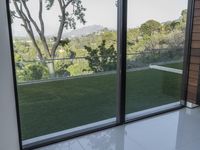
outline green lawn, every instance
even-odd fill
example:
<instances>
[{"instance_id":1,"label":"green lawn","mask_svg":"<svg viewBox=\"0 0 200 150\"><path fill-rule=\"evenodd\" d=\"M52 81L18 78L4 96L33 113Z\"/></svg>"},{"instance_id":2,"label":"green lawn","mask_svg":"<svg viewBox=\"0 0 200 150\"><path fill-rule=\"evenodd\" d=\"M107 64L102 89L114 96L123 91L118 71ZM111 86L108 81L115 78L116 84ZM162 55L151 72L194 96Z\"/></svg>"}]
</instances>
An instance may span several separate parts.
<instances>
[{"instance_id":1,"label":"green lawn","mask_svg":"<svg viewBox=\"0 0 200 150\"><path fill-rule=\"evenodd\" d=\"M28 85L22 85L18 87L22 129L23 139L31 138L42 135L75 127L114 117L115 117L116 107L116 75L103 75L101 76L80 78L61 81L57 81L45 83ZM127 73L127 105L126 112L130 113L165 104L178 101L180 96L181 75L155 70L149 70L140 71Z\"/></svg>"}]
</instances>

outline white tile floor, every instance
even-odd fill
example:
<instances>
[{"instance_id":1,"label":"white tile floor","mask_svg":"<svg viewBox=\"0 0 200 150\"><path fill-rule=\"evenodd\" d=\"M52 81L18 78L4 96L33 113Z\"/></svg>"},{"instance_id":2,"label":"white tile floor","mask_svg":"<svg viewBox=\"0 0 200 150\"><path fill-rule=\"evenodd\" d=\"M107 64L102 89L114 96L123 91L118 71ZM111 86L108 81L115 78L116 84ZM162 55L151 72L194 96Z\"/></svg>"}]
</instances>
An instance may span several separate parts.
<instances>
[{"instance_id":1,"label":"white tile floor","mask_svg":"<svg viewBox=\"0 0 200 150\"><path fill-rule=\"evenodd\" d=\"M99 132L84 136L71 140L46 147L38 149L36 150L200 150L200 108L190 109L185 108L178 111L173 112L151 118L133 123L128 124L123 126L117 127Z\"/></svg>"}]
</instances>

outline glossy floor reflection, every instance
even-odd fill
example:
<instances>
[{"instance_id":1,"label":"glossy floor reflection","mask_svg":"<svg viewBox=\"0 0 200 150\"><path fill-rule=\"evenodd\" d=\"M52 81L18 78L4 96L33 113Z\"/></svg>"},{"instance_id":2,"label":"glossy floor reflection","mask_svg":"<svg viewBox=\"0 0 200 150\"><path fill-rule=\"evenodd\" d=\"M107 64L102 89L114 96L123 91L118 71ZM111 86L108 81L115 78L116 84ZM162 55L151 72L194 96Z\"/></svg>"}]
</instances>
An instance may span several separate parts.
<instances>
[{"instance_id":1,"label":"glossy floor reflection","mask_svg":"<svg viewBox=\"0 0 200 150\"><path fill-rule=\"evenodd\" d=\"M200 108L190 109L185 108L178 111L176 111L162 115L140 121L122 126L110 129L84 136L71 140L46 147L38 149L36 150L200 150L200 129L199 131L200 123Z\"/></svg>"}]
</instances>

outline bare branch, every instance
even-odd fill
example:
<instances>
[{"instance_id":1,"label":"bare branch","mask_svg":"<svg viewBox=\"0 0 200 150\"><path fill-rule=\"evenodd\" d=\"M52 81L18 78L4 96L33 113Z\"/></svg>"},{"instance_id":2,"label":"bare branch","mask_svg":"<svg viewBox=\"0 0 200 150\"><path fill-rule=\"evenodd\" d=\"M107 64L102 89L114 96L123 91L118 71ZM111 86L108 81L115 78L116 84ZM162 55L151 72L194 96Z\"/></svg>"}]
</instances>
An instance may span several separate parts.
<instances>
[{"instance_id":1,"label":"bare branch","mask_svg":"<svg viewBox=\"0 0 200 150\"><path fill-rule=\"evenodd\" d=\"M44 23L42 15L43 9L43 4L42 0L40 0L39 3L39 18L41 26L41 31L44 35Z\"/></svg>"},{"instance_id":2,"label":"bare branch","mask_svg":"<svg viewBox=\"0 0 200 150\"><path fill-rule=\"evenodd\" d=\"M44 34L45 34L44 23L42 15L43 11L43 4L42 0L40 0L39 3L39 19L41 27L41 33L39 34L40 36L41 41L44 48L47 52L49 56L50 58L51 56L51 52L50 54L49 48L47 43L46 38Z\"/></svg>"},{"instance_id":3,"label":"bare branch","mask_svg":"<svg viewBox=\"0 0 200 150\"><path fill-rule=\"evenodd\" d=\"M19 7L16 0L13 0L14 5L16 10L18 14L22 20L22 22L25 24L21 25L24 27L28 34L33 44L33 45L35 48L38 54L38 58L39 56L40 60L43 60L43 57L40 49L39 46L38 46L36 41L34 35L32 28L30 24L30 22L23 11L21 2L19 0L20 5L20 9Z\"/></svg>"},{"instance_id":4,"label":"bare branch","mask_svg":"<svg viewBox=\"0 0 200 150\"><path fill-rule=\"evenodd\" d=\"M29 19L34 26L37 32L40 34L41 32L36 22L37 21L33 21L35 20L31 17L31 14L28 7L27 8L26 1L22 0L21 0L24 8L25 8L27 14Z\"/></svg>"},{"instance_id":5,"label":"bare branch","mask_svg":"<svg viewBox=\"0 0 200 150\"><path fill-rule=\"evenodd\" d=\"M18 19L21 19L21 17L16 15L17 14L13 13L12 16Z\"/></svg>"},{"instance_id":6,"label":"bare branch","mask_svg":"<svg viewBox=\"0 0 200 150\"><path fill-rule=\"evenodd\" d=\"M74 0L70 0L65 4L64 5L65 10L67 6L68 8L68 5Z\"/></svg>"},{"instance_id":7,"label":"bare branch","mask_svg":"<svg viewBox=\"0 0 200 150\"><path fill-rule=\"evenodd\" d=\"M45 36L44 35L44 31L43 33L44 29L43 29L40 30L36 22L31 16L31 14L27 5L26 6L26 2L22 0L22 3L25 9L29 19L34 26L39 35L42 42L42 44L44 48L49 56L50 58L51 56L51 54L48 47ZM41 12L39 19L42 15L42 9L40 9L40 14ZM43 24L43 28L44 28L44 26L43 19L42 19L42 23L40 20L41 24ZM40 0L40 7L42 7L42 1Z\"/></svg>"},{"instance_id":8,"label":"bare branch","mask_svg":"<svg viewBox=\"0 0 200 150\"><path fill-rule=\"evenodd\" d=\"M45 29L43 17L43 0L39 0L39 15L38 13L39 22L38 22L33 18L27 5L27 0L13 0L14 3L18 6L17 4L21 4L20 5L17 12L23 22L23 26L33 41L33 43L36 47L37 51L41 53L41 50L36 42L34 32L36 31L38 34L43 47L48 56L49 57L54 58L55 56L56 51L60 43L62 36L64 28L71 28L75 29L76 25L76 19L80 21L80 22L84 24L85 23L83 10L84 12L85 10L86 9L82 6L81 1L69 0L57 0L58 3L60 8L61 13L59 22L60 21L55 41L50 49L47 42L45 34ZM67 7L71 4L74 9L72 13L66 12ZM49 7L53 6L52 5L51 3Z\"/></svg>"},{"instance_id":9,"label":"bare branch","mask_svg":"<svg viewBox=\"0 0 200 150\"><path fill-rule=\"evenodd\" d=\"M53 59L55 57L55 53L61 39L65 23L65 5L64 7L61 0L58 0L59 4L59 5L61 12L62 16L61 14L61 19L57 35L55 43L54 43L51 51L52 57Z\"/></svg>"}]
</instances>

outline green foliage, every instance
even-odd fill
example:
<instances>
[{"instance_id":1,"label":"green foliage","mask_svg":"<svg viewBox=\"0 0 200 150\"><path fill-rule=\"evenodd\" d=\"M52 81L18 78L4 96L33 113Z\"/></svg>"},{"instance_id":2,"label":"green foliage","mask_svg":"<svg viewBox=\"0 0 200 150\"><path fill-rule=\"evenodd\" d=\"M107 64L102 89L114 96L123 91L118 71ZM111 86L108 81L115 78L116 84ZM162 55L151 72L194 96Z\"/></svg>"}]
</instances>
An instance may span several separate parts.
<instances>
[{"instance_id":1,"label":"green foliage","mask_svg":"<svg viewBox=\"0 0 200 150\"><path fill-rule=\"evenodd\" d=\"M109 71L114 70L116 69L117 55L117 53L113 45L106 47L106 42L104 39L101 44L96 48L94 48L94 49L88 46L85 46L85 48L87 51L89 56L86 57L86 60L88 60L90 69L95 72Z\"/></svg>"},{"instance_id":2,"label":"green foliage","mask_svg":"<svg viewBox=\"0 0 200 150\"><path fill-rule=\"evenodd\" d=\"M175 49L179 48L183 48L184 46L185 36L184 32L183 32L179 30L175 30L175 31L168 34L167 36L166 43L168 44L168 48Z\"/></svg>"},{"instance_id":3,"label":"green foliage","mask_svg":"<svg viewBox=\"0 0 200 150\"><path fill-rule=\"evenodd\" d=\"M104 40L106 41L106 46L113 45L116 49L117 41L116 43L117 39L117 32L112 30L109 30L105 28L105 29L102 30L98 32L87 35L82 37L78 37L71 39L71 42L69 44L73 50L74 51L76 51L77 55L84 52L83 50L85 45L89 46L93 48L94 48L101 44L103 39ZM81 49L83 51L78 51ZM86 52L85 54L87 54ZM82 54L81 56L83 56Z\"/></svg>"},{"instance_id":4,"label":"green foliage","mask_svg":"<svg viewBox=\"0 0 200 150\"><path fill-rule=\"evenodd\" d=\"M187 18L187 9L186 9L182 11L181 14L181 18L180 18L182 22L186 22Z\"/></svg>"},{"instance_id":5,"label":"green foliage","mask_svg":"<svg viewBox=\"0 0 200 150\"><path fill-rule=\"evenodd\" d=\"M60 60L58 61L54 61L55 65L56 74L58 77L62 76L60 77L65 77L70 76L70 72L67 71L69 70L67 70L69 66L70 66L74 63L64 60Z\"/></svg>"},{"instance_id":6,"label":"green foliage","mask_svg":"<svg viewBox=\"0 0 200 150\"><path fill-rule=\"evenodd\" d=\"M54 62L56 77L70 76L76 76L90 73L95 72L108 71L116 69L117 53L117 31L104 28L103 30L84 36L61 40L55 55L56 59L61 59ZM132 55L127 55L128 67L142 67L150 63L167 61L174 60L179 60L183 55L175 50L179 49L183 49L184 45L186 20L187 14L187 10L183 10L179 18L175 20L169 21L162 24L154 20L150 20L145 23L140 26L142 27L132 28L128 29L127 36L127 53ZM26 76L25 71L22 70L21 65L24 61L38 61L37 57L37 53L35 52L34 48L27 39L15 39L14 48L17 71L20 76L21 80L27 80L25 76ZM48 46L53 44L52 37L47 38ZM30 80L41 77L35 77L35 75L28 75ZM39 47L42 47L42 43L37 40ZM49 76L47 72L47 75L43 75L42 78L43 79ZM164 49L168 51L161 53L159 52ZM47 60L48 57L44 52L43 54ZM82 59L77 59L77 57L87 57ZM44 68L48 68L45 65L44 63ZM63 60L61 58L69 58ZM34 70L32 67L28 69ZM41 76L39 72L37 76ZM26 72L30 72L27 69Z\"/></svg>"},{"instance_id":7,"label":"green foliage","mask_svg":"<svg viewBox=\"0 0 200 150\"><path fill-rule=\"evenodd\" d=\"M151 36L153 33L158 32L159 32L161 28L161 24L158 22L154 20L150 20L141 25L140 30L140 31L142 35L146 35Z\"/></svg>"},{"instance_id":8,"label":"green foliage","mask_svg":"<svg viewBox=\"0 0 200 150\"><path fill-rule=\"evenodd\" d=\"M140 30L137 28L133 28L135 29L129 29L127 35L127 44L131 46L132 45L134 45L138 43L139 42L140 34Z\"/></svg>"},{"instance_id":9,"label":"green foliage","mask_svg":"<svg viewBox=\"0 0 200 150\"><path fill-rule=\"evenodd\" d=\"M31 46L33 45L25 41L19 40L15 40L14 47L15 57L15 61L17 62L27 60L25 61L32 60L33 60L34 56L35 58L36 53L33 47Z\"/></svg>"},{"instance_id":10,"label":"green foliage","mask_svg":"<svg viewBox=\"0 0 200 150\"><path fill-rule=\"evenodd\" d=\"M22 23L21 25L22 25L29 36L34 47L34 49L37 54L36 54L40 61L44 61L44 59L52 59L53 62L59 46L60 45L58 45L61 40L62 35L64 28L68 30L69 29L76 29L77 22L81 22L79 23L84 24L86 23L85 17L85 13L86 9L82 4L82 0L57 0L59 1L51 0L39 1L39 9L38 14L39 18L38 20L34 20L29 8L30 7L27 7L28 2L31 2L28 0L11 0L14 5L15 10L11 11L11 21L12 19L12 22L14 17L20 19ZM47 37L45 34L45 27L43 17L43 3L47 4L46 5L46 9L49 10L51 9L55 2L57 2L61 13L58 17L59 19L60 24L58 30L58 32L56 38L51 44L51 47L47 42ZM55 72L54 67L48 67L49 69L49 75L50 73L52 78L55 77ZM38 34L40 38L37 38L36 33ZM34 31L36 32L35 34ZM42 46L39 45L41 44Z\"/></svg>"},{"instance_id":11,"label":"green foliage","mask_svg":"<svg viewBox=\"0 0 200 150\"><path fill-rule=\"evenodd\" d=\"M180 27L180 22L178 21L171 21L173 22L169 22L165 24L164 28L166 32L171 32L175 30L179 25Z\"/></svg>"},{"instance_id":12,"label":"green foliage","mask_svg":"<svg viewBox=\"0 0 200 150\"><path fill-rule=\"evenodd\" d=\"M81 60L81 62L79 61L75 62L70 66L67 68L67 71L69 71L71 76L75 76L82 75L86 74L91 73L90 68L87 61L85 60Z\"/></svg>"},{"instance_id":13,"label":"green foliage","mask_svg":"<svg viewBox=\"0 0 200 150\"><path fill-rule=\"evenodd\" d=\"M45 66L39 63L35 63L33 64L25 64L27 65L21 64L20 66L22 67L18 67L17 72L17 77L18 81L26 81L35 80L39 80L43 78L47 77L48 73L48 72L47 68L43 67Z\"/></svg>"},{"instance_id":14,"label":"green foliage","mask_svg":"<svg viewBox=\"0 0 200 150\"><path fill-rule=\"evenodd\" d=\"M65 28L68 29L76 29L77 20L78 21L80 21L80 23L85 24L86 22L85 18L85 14L86 8L83 7L82 2L81 0L68 0L66 4L67 6L67 3L71 3L73 11L72 12L66 11L65 14L64 18ZM52 1L49 4L48 2L47 8L49 9L53 6L54 0L50 0ZM63 21L63 17L61 16L59 16L59 20L62 22Z\"/></svg>"}]
</instances>

